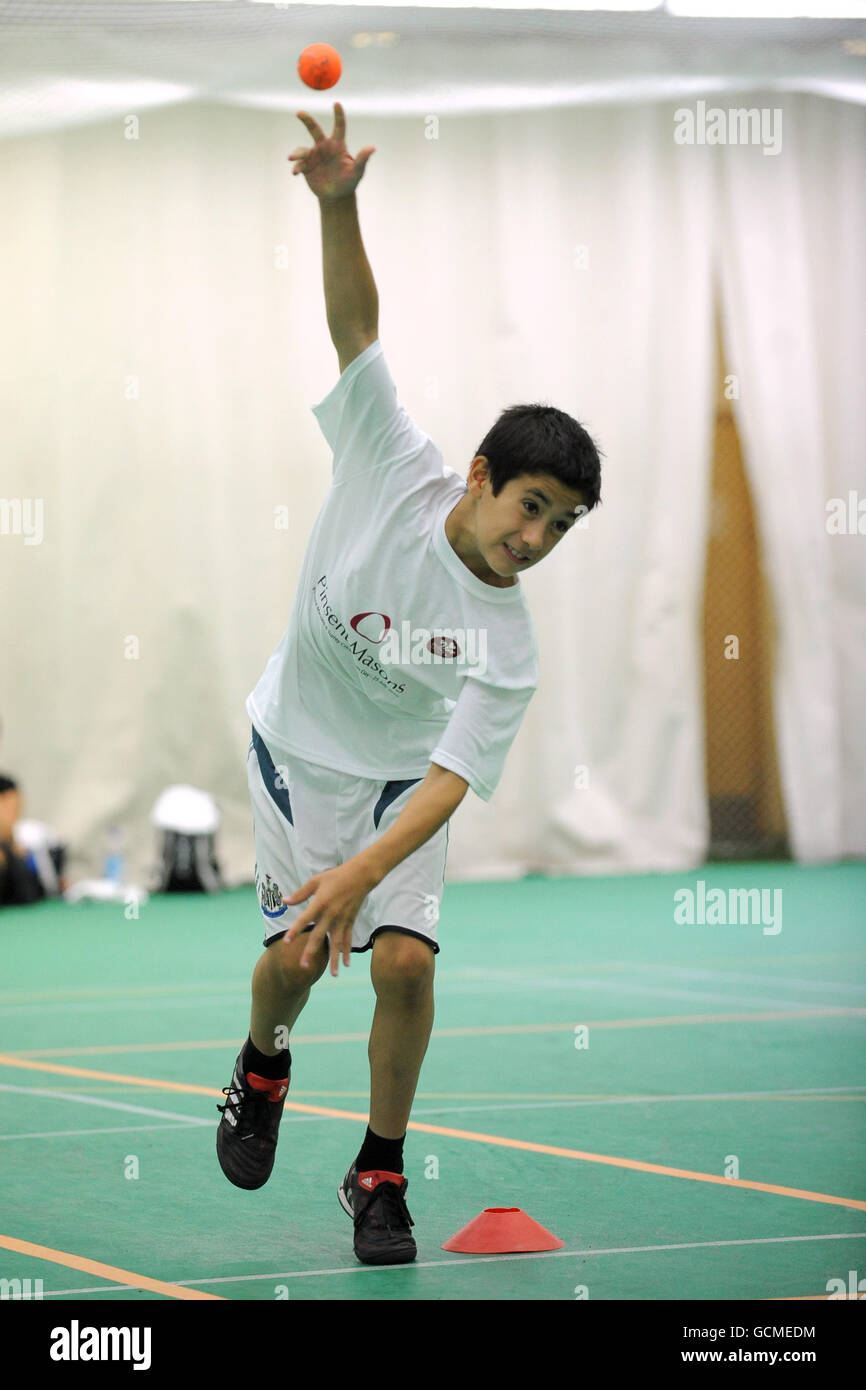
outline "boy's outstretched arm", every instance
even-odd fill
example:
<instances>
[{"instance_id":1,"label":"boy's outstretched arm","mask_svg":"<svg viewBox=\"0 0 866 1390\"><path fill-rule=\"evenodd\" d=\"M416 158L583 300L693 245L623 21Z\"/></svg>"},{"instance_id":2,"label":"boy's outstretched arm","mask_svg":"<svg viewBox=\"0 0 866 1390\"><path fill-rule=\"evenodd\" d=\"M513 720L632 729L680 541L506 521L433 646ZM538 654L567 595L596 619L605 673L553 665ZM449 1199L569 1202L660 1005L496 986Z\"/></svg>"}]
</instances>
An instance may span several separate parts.
<instances>
[{"instance_id":1,"label":"boy's outstretched arm","mask_svg":"<svg viewBox=\"0 0 866 1390\"><path fill-rule=\"evenodd\" d=\"M459 775L432 762L428 773L408 801L390 829L365 850L355 856L355 860L369 875L372 887L377 885L389 872L428 840L451 816L465 797L469 783Z\"/></svg>"},{"instance_id":2,"label":"boy's outstretched arm","mask_svg":"<svg viewBox=\"0 0 866 1390\"><path fill-rule=\"evenodd\" d=\"M392 826L376 842L344 864L314 876L284 901L293 906L309 901L306 909L292 924L284 939L288 943L311 922L315 924L301 962L308 966L328 933L331 973L335 976L341 954L346 967L350 962L352 926L365 897L391 870L427 841L450 817L462 801L468 789L467 780L433 762L425 778L409 799Z\"/></svg>"},{"instance_id":3,"label":"boy's outstretched arm","mask_svg":"<svg viewBox=\"0 0 866 1390\"><path fill-rule=\"evenodd\" d=\"M378 293L361 238L355 192L374 147L366 147L353 160L345 146L345 117L341 103L334 103L334 132L327 138L317 122L305 112L296 113L315 141L312 147L295 149L288 158L296 163L292 174L303 173L320 206L323 255L323 275L328 327L339 358L341 374L349 363L378 337Z\"/></svg>"}]
</instances>

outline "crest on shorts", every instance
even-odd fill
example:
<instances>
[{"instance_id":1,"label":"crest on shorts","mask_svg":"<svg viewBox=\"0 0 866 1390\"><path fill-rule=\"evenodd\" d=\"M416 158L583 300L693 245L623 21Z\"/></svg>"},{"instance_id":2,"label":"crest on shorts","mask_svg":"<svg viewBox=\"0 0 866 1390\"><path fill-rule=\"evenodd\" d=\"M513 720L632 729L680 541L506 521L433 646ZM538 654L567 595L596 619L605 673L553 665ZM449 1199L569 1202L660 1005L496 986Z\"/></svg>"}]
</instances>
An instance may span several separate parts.
<instances>
[{"instance_id":1,"label":"crest on shorts","mask_svg":"<svg viewBox=\"0 0 866 1390\"><path fill-rule=\"evenodd\" d=\"M268 875L261 877L256 866L256 886L262 912L269 918L275 918L284 914L287 910L287 904L282 902L282 893L278 884Z\"/></svg>"}]
</instances>

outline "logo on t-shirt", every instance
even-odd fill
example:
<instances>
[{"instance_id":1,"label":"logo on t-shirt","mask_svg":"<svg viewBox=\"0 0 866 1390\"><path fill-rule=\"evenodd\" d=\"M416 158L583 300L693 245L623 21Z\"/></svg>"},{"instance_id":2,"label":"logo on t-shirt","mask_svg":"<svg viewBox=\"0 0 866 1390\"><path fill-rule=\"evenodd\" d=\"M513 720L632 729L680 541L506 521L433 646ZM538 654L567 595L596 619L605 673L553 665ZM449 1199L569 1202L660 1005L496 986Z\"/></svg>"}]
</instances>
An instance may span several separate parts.
<instances>
[{"instance_id":1,"label":"logo on t-shirt","mask_svg":"<svg viewBox=\"0 0 866 1390\"><path fill-rule=\"evenodd\" d=\"M388 637L393 638L392 626L390 617L384 613L372 611L357 613L349 622L352 629L367 640L377 645L381 644ZM445 660L457 659L461 654L461 647L453 636L433 635L426 644L426 650L435 656ZM416 629L411 636L416 640L426 635L421 629ZM403 627L408 629L411 625L404 622Z\"/></svg>"},{"instance_id":2,"label":"logo on t-shirt","mask_svg":"<svg viewBox=\"0 0 866 1390\"><path fill-rule=\"evenodd\" d=\"M397 696L404 694L406 689L405 682L396 683L389 678L388 674L369 650L370 645L377 649L384 640L390 628L390 617L382 613L367 611L356 614L346 626L339 613L328 600L327 575L323 574L313 587L313 602L326 632L356 664L360 673L371 678Z\"/></svg>"},{"instance_id":3,"label":"logo on t-shirt","mask_svg":"<svg viewBox=\"0 0 866 1390\"><path fill-rule=\"evenodd\" d=\"M390 617L382 613L371 611L357 614L350 620L350 625L354 631L367 640L377 644L384 640L386 634L391 626Z\"/></svg>"},{"instance_id":4,"label":"logo on t-shirt","mask_svg":"<svg viewBox=\"0 0 866 1390\"><path fill-rule=\"evenodd\" d=\"M323 574L313 587L313 602L325 631L357 665L360 673L371 678L397 696L406 693L406 680L396 681L390 678L388 668L437 665L444 662L470 666L477 677L482 678L487 672L487 628L444 628L433 631L425 627L415 627L407 620L402 620L398 631L389 615L379 610L363 610L344 620L328 599L327 575Z\"/></svg>"}]
</instances>

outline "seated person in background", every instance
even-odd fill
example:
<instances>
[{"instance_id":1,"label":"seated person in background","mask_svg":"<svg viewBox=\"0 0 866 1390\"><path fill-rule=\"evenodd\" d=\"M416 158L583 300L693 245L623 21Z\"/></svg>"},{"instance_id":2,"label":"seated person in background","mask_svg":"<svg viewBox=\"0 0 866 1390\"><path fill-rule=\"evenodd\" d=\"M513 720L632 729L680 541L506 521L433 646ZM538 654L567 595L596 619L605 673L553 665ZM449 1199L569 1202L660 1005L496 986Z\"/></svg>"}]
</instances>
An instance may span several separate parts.
<instances>
[{"instance_id":1,"label":"seated person in background","mask_svg":"<svg viewBox=\"0 0 866 1390\"><path fill-rule=\"evenodd\" d=\"M12 829L21 816L21 798L18 786L13 779L0 774L0 907L32 903L44 898L44 890L37 874L28 861L28 851L15 845Z\"/></svg>"}]
</instances>

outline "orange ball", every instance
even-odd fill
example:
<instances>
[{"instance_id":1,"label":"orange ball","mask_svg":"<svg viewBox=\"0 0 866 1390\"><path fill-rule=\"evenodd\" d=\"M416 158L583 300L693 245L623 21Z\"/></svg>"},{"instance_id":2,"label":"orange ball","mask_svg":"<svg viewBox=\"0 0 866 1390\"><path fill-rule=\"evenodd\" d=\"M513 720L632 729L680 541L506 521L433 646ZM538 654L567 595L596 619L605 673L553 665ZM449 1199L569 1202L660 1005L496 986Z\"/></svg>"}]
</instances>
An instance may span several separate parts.
<instances>
[{"instance_id":1,"label":"orange ball","mask_svg":"<svg viewBox=\"0 0 866 1390\"><path fill-rule=\"evenodd\" d=\"M319 90L331 88L338 82L342 71L342 65L339 53L329 44L314 44L307 47L300 56L297 67L298 72L303 82L309 87Z\"/></svg>"}]
</instances>

